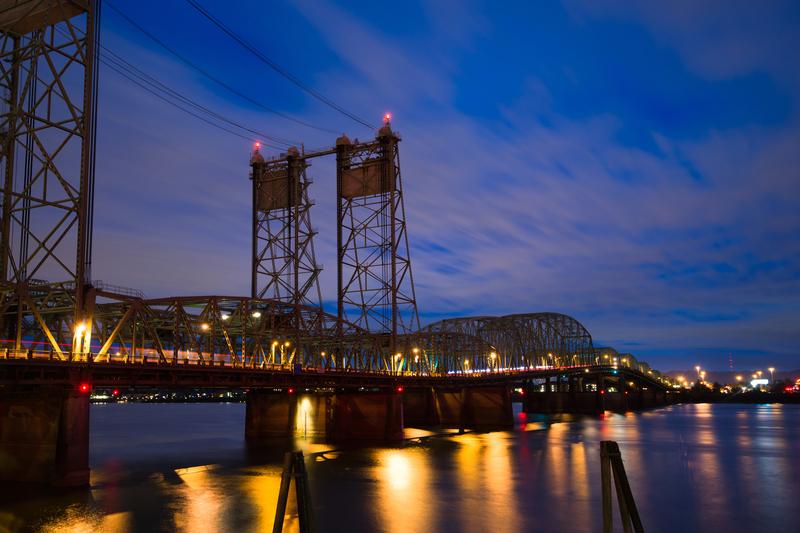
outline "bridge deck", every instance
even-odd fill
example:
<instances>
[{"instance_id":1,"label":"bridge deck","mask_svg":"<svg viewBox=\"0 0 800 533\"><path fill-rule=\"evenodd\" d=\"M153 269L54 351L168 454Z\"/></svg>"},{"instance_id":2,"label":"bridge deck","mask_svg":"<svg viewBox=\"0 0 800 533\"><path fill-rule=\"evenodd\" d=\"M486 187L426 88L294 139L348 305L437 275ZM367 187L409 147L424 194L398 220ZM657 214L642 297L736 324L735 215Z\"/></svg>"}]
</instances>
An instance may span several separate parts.
<instances>
[{"instance_id":1,"label":"bridge deck","mask_svg":"<svg viewBox=\"0 0 800 533\"><path fill-rule=\"evenodd\" d=\"M224 361L213 364L196 361L169 363L148 360L131 363L109 362L62 361L31 357L0 358L0 385L37 386L45 385L60 386L74 386L86 382L95 387L227 388L274 387L278 388L291 386L315 388L359 387L374 387L387 388L398 386L448 387L513 385L548 376L586 374L618 374L637 378L652 386L665 389L664 384L634 369L608 366L585 366L507 370L490 372L466 372L430 375L421 373L356 370L352 369L310 368L297 369L286 365L243 366Z\"/></svg>"}]
</instances>

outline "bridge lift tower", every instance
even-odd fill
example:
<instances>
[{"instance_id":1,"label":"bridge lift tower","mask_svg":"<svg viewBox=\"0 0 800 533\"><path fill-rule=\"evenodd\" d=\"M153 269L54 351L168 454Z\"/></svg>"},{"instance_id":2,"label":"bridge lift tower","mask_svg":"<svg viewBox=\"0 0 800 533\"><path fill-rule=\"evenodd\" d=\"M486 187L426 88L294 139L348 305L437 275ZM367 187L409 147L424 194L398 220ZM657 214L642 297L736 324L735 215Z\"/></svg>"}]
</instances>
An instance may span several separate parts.
<instances>
[{"instance_id":1,"label":"bridge lift tower","mask_svg":"<svg viewBox=\"0 0 800 533\"><path fill-rule=\"evenodd\" d=\"M391 128L388 114L374 141L352 142L344 135L336 141L337 180L338 318L348 320L370 332L386 334L388 338L385 347L393 357L398 347L397 340L399 334L410 333L419 329L419 319L412 274L403 200L398 145L400 138Z\"/></svg>"},{"instance_id":2,"label":"bridge lift tower","mask_svg":"<svg viewBox=\"0 0 800 533\"><path fill-rule=\"evenodd\" d=\"M0 320L4 337L14 339L14 347L19 351L24 329L32 326L60 357L59 343L73 341L73 352L81 351L82 340L90 338L92 304L86 292L90 289L92 205L93 200L99 18L99 0L0 0L0 171L3 183L0 246ZM60 318L52 318L56 308Z\"/></svg>"},{"instance_id":3,"label":"bridge lift tower","mask_svg":"<svg viewBox=\"0 0 800 533\"><path fill-rule=\"evenodd\" d=\"M321 307L321 295L318 279L321 269L316 263L313 241L315 233L311 225L310 212L313 203L309 200L308 191L310 183L306 174L307 163L296 147L290 147L286 154L266 161L257 148L251 159L253 196L251 292L253 298L268 298L291 304L307 305Z\"/></svg>"}]
</instances>

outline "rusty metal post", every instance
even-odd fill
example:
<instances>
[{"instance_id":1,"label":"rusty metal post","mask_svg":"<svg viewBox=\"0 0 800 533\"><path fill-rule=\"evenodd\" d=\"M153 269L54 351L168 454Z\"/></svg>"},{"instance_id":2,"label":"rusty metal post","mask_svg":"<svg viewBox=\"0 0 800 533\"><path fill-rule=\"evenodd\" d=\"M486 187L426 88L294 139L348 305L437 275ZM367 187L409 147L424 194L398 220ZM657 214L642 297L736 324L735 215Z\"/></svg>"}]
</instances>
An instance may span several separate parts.
<instances>
[{"instance_id":1,"label":"rusty metal post","mask_svg":"<svg viewBox=\"0 0 800 533\"><path fill-rule=\"evenodd\" d=\"M613 529L611 490L611 476L613 475L623 530L627 533L634 531L638 533L643 533L644 529L636 506L622 460L618 444L613 441L602 441L600 445L601 457L601 477L603 512L603 533L610 533Z\"/></svg>"}]
</instances>

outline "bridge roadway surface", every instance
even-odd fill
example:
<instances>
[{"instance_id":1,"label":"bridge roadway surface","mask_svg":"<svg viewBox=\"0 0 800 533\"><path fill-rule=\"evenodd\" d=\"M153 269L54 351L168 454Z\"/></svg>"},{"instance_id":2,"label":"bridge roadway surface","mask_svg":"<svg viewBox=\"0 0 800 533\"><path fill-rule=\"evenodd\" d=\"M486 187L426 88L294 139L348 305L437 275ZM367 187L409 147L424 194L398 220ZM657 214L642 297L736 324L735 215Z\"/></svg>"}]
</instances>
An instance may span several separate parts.
<instances>
[{"instance_id":1,"label":"bridge roadway surface","mask_svg":"<svg viewBox=\"0 0 800 533\"><path fill-rule=\"evenodd\" d=\"M285 365L267 365L263 368L232 366L228 362L218 364L138 362L134 363L114 362L76 362L22 358L0 358L0 386L78 386L83 382L95 387L223 388L278 388L290 386L312 388L390 388L401 385L405 387L472 387L505 385L510 386L521 385L532 380L557 376L580 375L595 376L599 374L624 376L637 379L661 390L667 390L663 383L635 369L602 365L511 370L433 375L356 370L306 368L298 372Z\"/></svg>"}]
</instances>

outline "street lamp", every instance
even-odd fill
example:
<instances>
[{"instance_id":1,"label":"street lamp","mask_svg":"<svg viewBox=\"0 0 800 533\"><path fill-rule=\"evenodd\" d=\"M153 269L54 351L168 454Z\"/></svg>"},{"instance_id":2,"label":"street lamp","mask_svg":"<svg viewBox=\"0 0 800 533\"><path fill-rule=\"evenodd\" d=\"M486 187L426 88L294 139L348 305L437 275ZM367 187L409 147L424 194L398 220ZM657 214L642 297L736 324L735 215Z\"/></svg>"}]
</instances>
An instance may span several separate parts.
<instances>
[{"instance_id":1,"label":"street lamp","mask_svg":"<svg viewBox=\"0 0 800 533\"><path fill-rule=\"evenodd\" d=\"M770 381L771 383L774 382L774 372L775 368L773 367L769 367L768 370L769 371L771 376Z\"/></svg>"}]
</instances>

